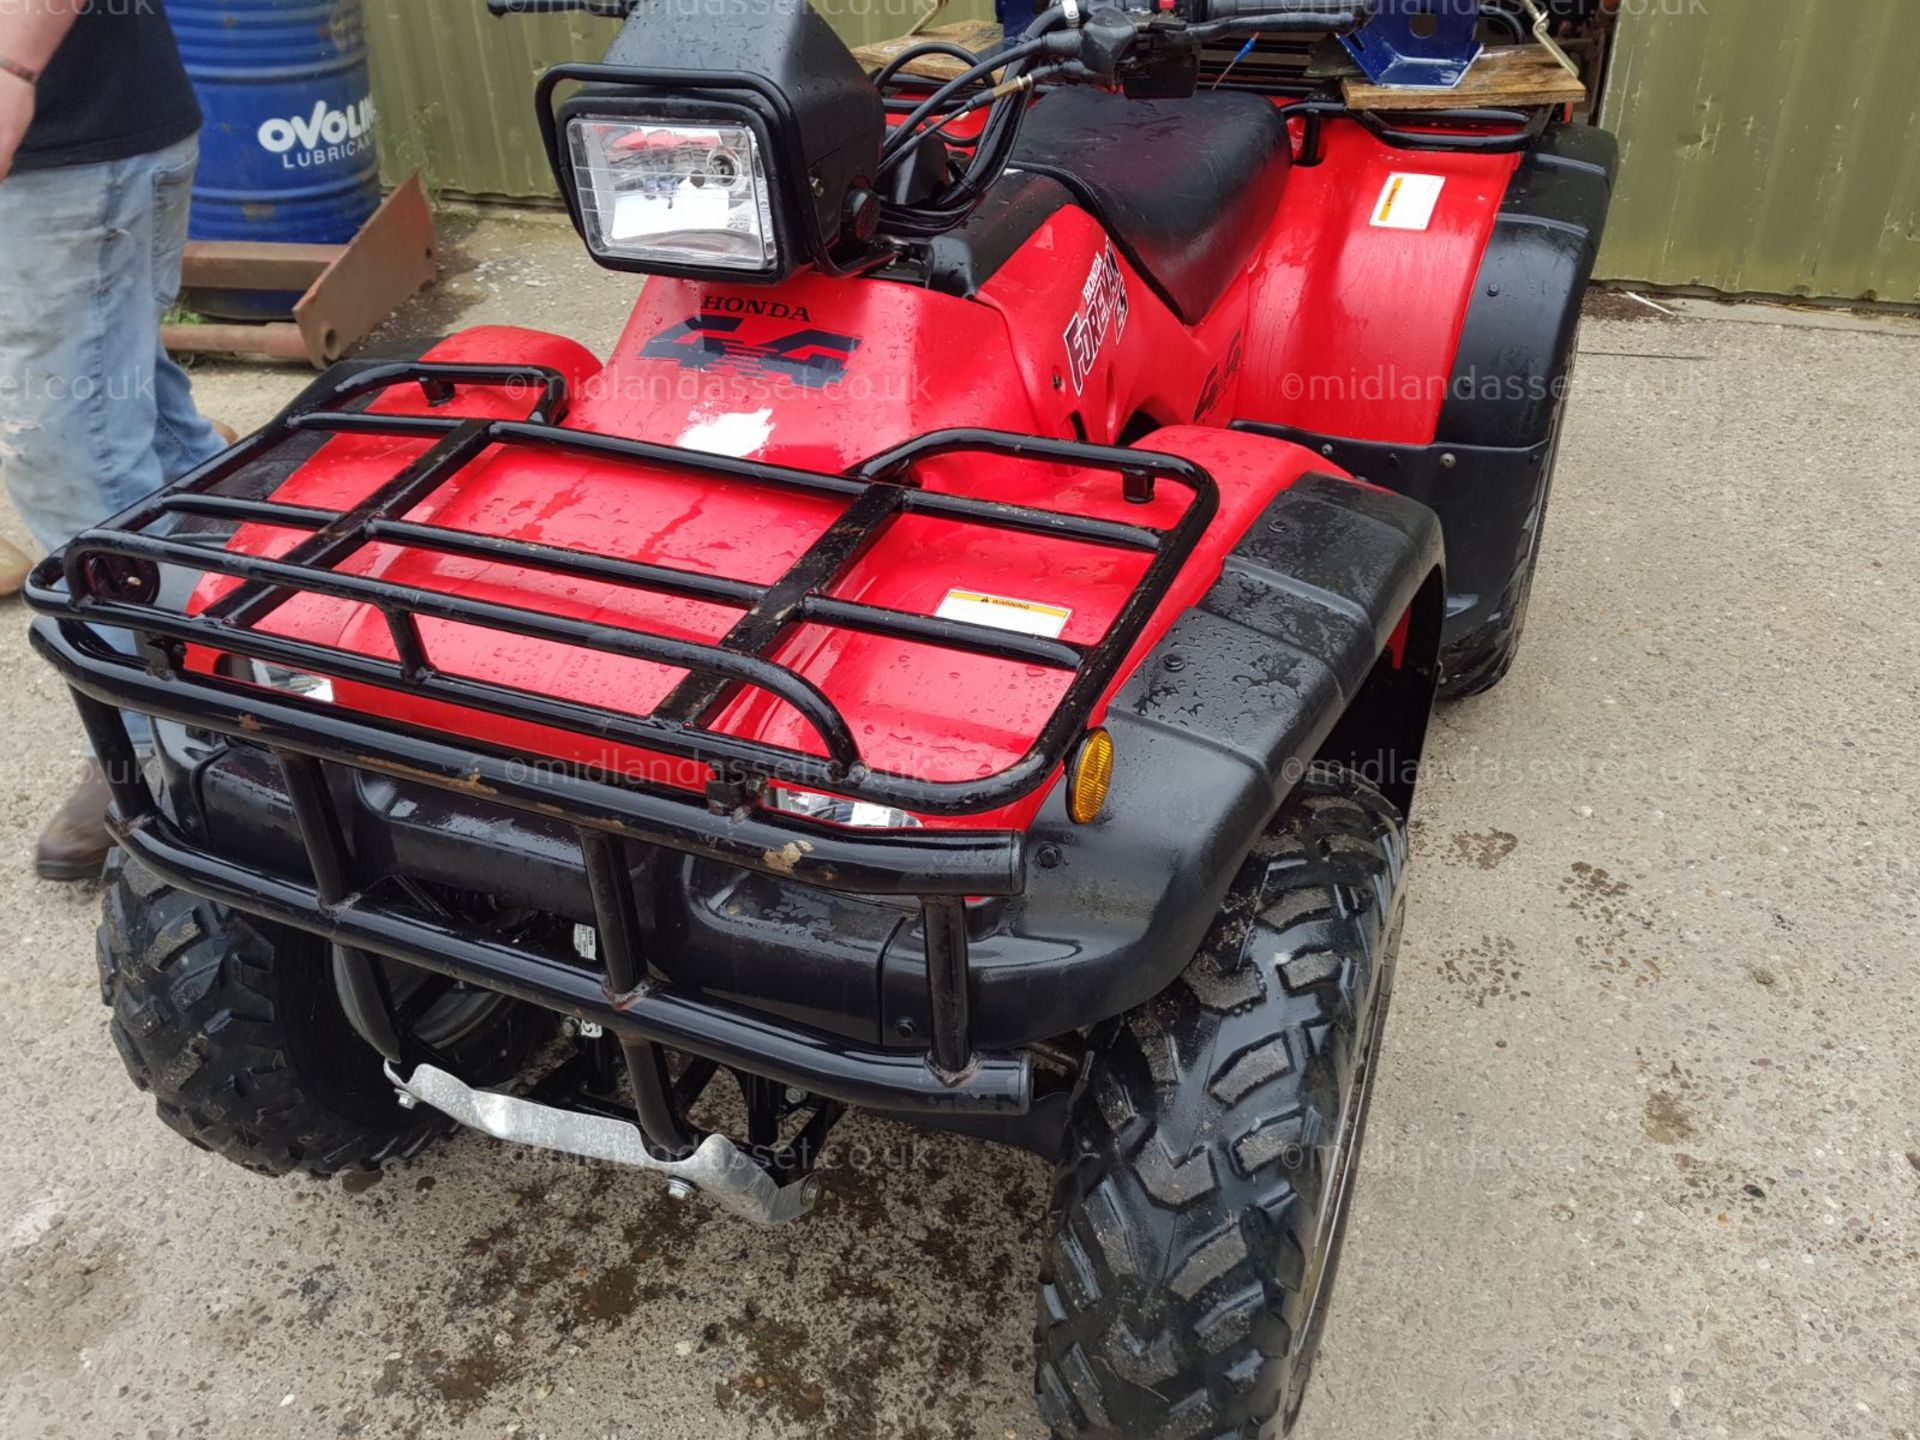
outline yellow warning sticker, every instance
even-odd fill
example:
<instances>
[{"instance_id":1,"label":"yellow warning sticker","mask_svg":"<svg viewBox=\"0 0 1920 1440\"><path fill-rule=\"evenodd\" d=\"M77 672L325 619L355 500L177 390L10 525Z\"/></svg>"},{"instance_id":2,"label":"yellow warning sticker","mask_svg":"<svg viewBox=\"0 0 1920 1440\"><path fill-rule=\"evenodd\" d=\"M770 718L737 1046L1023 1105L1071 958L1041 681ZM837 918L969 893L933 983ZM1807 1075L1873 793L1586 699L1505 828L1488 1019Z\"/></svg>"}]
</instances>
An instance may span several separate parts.
<instances>
[{"instance_id":1,"label":"yellow warning sticker","mask_svg":"<svg viewBox=\"0 0 1920 1440\"><path fill-rule=\"evenodd\" d=\"M1059 638L1071 616L1072 610L1055 605L960 589L950 589L936 611L936 617L983 625L1008 631L1055 639Z\"/></svg>"},{"instance_id":2,"label":"yellow warning sticker","mask_svg":"<svg viewBox=\"0 0 1920 1440\"><path fill-rule=\"evenodd\" d=\"M1371 221L1373 227L1425 232L1430 228L1434 212L1446 182L1443 176L1408 173L1395 173L1389 176L1374 210Z\"/></svg>"}]
</instances>

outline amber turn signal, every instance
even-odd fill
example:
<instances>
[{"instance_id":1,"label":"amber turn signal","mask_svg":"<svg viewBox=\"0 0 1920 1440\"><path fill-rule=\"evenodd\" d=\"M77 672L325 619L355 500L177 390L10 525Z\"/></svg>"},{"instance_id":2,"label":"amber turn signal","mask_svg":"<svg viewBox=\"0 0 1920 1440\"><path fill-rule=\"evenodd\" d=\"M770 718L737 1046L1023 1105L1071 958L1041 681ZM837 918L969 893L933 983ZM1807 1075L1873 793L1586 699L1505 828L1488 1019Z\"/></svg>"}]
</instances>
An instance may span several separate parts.
<instances>
[{"instance_id":1,"label":"amber turn signal","mask_svg":"<svg viewBox=\"0 0 1920 1440\"><path fill-rule=\"evenodd\" d=\"M1078 824L1088 824L1097 818L1105 805L1113 775L1114 747L1109 733L1100 727L1089 732L1076 750L1068 769L1067 807L1071 819Z\"/></svg>"}]
</instances>

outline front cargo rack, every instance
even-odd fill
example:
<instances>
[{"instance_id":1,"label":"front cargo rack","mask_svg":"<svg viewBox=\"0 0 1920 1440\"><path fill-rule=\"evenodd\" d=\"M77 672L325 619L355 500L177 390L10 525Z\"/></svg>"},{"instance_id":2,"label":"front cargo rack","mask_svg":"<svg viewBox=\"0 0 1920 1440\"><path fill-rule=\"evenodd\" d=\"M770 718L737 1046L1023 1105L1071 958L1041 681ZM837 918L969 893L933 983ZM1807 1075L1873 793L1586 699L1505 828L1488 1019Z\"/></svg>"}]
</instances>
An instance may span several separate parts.
<instances>
[{"instance_id":1,"label":"front cargo rack","mask_svg":"<svg viewBox=\"0 0 1920 1440\"><path fill-rule=\"evenodd\" d=\"M172 884L331 940L356 1026L392 1062L428 1060L396 1024L372 955L384 956L602 1025L624 1050L642 1131L663 1154L684 1153L690 1135L671 1105L660 1045L848 1103L900 1110L1025 1111L1031 1099L1031 1056L974 1054L970 1039L967 898L1015 895L1025 887L1024 834L1004 829L853 830L754 806L759 789L775 779L935 815L986 811L1032 792L1060 767L1214 514L1218 490L1204 469L1176 456L981 430L935 431L834 475L566 429L566 379L545 367L416 363L336 366L261 433L42 561L28 583L36 646L65 677L113 792L115 833L132 854ZM920 1051L859 1047L676 989L649 972L632 880L632 847L664 847L830 891L918 898L927 971L929 1032ZM845 499L845 510L783 576L764 584L408 521L404 516L493 447L538 447ZM558 957L462 931L356 870L327 765L430 785L574 828L597 922L595 960ZM921 780L864 766L846 719L810 681L769 658L790 628L804 622L1047 667L1073 676L1024 757L996 775L958 783ZM893 519L911 514L1082 542L1151 557L1105 635L1085 646L841 600L829 592ZM307 880L213 850L160 809L119 711L143 713L254 744L274 754L312 874ZM185 668L190 645L627 743L712 767L706 793L526 757L382 717ZM341 572L341 564L376 542L469 557L738 607L741 617L718 642L703 643L604 626ZM635 716L436 671L419 634L425 616L661 663L688 673L651 714ZM916 462L963 452L1115 472L1128 499L1147 502L1163 480L1189 492L1181 518L1166 530L922 489L909 474ZM350 509L325 511L218 492L253 466L302 460L336 434L427 439L431 446ZM364 603L384 616L397 658L390 661L262 632L257 624L302 591ZM710 725L743 686L788 702L819 735L824 757L716 732ZM431 411L470 386L536 396L523 420L371 411L367 402L416 385ZM260 523L307 534L277 560L233 553L219 536L152 532L159 521ZM185 614L162 595L162 566L240 582L199 614ZM100 628L133 632L132 654Z\"/></svg>"},{"instance_id":2,"label":"front cargo rack","mask_svg":"<svg viewBox=\"0 0 1920 1440\"><path fill-rule=\"evenodd\" d=\"M936 816L975 813L1019 800L1058 768L1218 507L1217 487L1201 467L1172 455L982 430L934 431L835 475L562 428L568 396L564 376L540 367L394 363L321 382L261 432L168 489L70 543L57 562L63 594L43 566L30 599L44 612L134 631L180 668L187 643L696 761L714 769L716 802L739 806L767 782L794 784ZM409 521L404 517L495 447L543 448L844 499L847 508L785 574L767 584ZM801 623L1044 667L1073 677L1026 754L989 777L942 783L867 767L847 719L813 682L769 658ZM1101 640L1088 646L839 599L829 592L896 517L912 514L1143 553L1152 558ZM345 573L340 565L371 544L427 550L738 608L741 616L716 643L657 635ZM656 663L689 672L650 714L631 714L444 672L432 665L417 622L424 617ZM916 488L906 480L916 462L963 451L1118 472L1129 500L1148 500L1162 479L1192 492L1179 522L1166 530ZM432 440L432 446L351 509L334 511L217 494L219 486L300 438L344 434ZM390 660L258 631L259 623L301 591L371 605L385 618L397 659ZM446 404L462 384L538 394L525 421L347 410L345 405L415 384L432 404ZM722 733L710 727L742 687L765 691L792 707L819 738L825 756ZM281 558L250 556L149 530L174 517L269 525L309 536ZM237 579L240 584L196 616L158 605L160 564Z\"/></svg>"}]
</instances>

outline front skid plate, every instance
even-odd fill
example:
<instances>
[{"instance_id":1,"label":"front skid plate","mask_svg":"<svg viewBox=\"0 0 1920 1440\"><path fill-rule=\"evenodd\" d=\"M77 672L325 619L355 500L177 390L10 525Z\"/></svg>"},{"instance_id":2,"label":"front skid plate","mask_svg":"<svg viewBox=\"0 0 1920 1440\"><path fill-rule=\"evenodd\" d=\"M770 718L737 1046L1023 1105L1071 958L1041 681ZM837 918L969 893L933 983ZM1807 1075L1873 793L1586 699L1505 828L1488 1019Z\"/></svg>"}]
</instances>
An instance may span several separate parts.
<instances>
[{"instance_id":1,"label":"front skid plate","mask_svg":"<svg viewBox=\"0 0 1920 1440\"><path fill-rule=\"evenodd\" d=\"M449 1073L424 1063L404 1080L390 1063L385 1072L398 1091L464 1124L506 1141L536 1146L649 1171L697 1188L730 1212L758 1223L779 1224L797 1219L812 1207L818 1188L809 1180L781 1186L723 1135L709 1135L684 1161L663 1161L650 1154L637 1127L613 1118L577 1113L494 1092L474 1089Z\"/></svg>"}]
</instances>

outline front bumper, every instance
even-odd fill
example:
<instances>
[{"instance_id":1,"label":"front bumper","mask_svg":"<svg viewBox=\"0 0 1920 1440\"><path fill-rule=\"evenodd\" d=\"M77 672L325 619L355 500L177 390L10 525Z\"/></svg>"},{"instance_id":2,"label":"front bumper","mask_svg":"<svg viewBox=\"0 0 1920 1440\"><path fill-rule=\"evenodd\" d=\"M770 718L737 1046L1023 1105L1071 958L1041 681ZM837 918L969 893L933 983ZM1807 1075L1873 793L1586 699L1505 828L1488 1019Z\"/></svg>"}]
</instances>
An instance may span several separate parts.
<instances>
[{"instance_id":1,"label":"front bumper","mask_svg":"<svg viewBox=\"0 0 1920 1440\"><path fill-rule=\"evenodd\" d=\"M964 1066L932 1064L925 1037L912 1049L888 1050L792 1025L676 986L641 959L642 913L628 864L626 884L603 864L596 884L594 856L640 855L672 845L740 870L826 890L921 897L922 907L1018 890L1024 870L1024 836L998 832L847 833L786 818L711 814L696 796L617 785L565 772L531 771L508 760L296 699L233 695L188 675L155 676L82 624L40 621L33 643L67 680L114 793L111 826L127 851L168 883L264 918L322 936L347 952L380 956L450 976L601 1026L624 1043L666 1045L845 1103L899 1111L1018 1115L1031 1106L1034 1066L1026 1054L969 1050ZM355 856L337 790L346 768L410 787L462 796L469 859L490 847L470 832L503 812L560 826L519 830L521 840L571 832L578 847L570 867L590 888L601 957L598 965L479 934L411 900L375 856ZM176 745L184 725L247 738L224 752L266 761L281 773L277 787L250 780L257 793L277 798L282 852L291 836L305 859L285 868L260 850L218 841L219 818L161 804L127 738L120 709L153 715ZM957 977L926 958L921 973L933 1033L957 1010L962 1044L968 1043L964 961Z\"/></svg>"}]
</instances>

